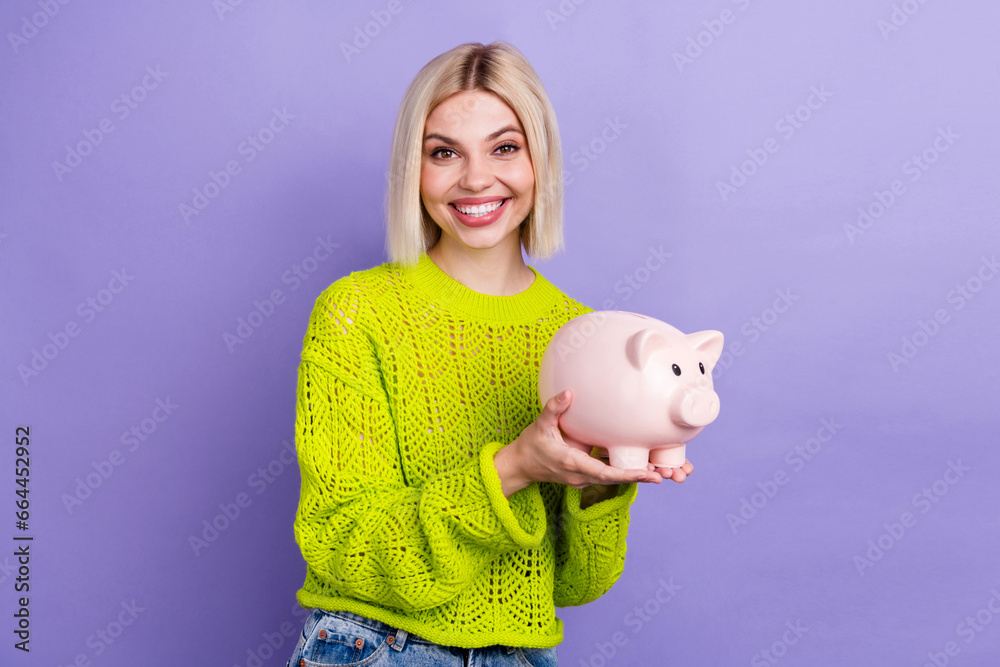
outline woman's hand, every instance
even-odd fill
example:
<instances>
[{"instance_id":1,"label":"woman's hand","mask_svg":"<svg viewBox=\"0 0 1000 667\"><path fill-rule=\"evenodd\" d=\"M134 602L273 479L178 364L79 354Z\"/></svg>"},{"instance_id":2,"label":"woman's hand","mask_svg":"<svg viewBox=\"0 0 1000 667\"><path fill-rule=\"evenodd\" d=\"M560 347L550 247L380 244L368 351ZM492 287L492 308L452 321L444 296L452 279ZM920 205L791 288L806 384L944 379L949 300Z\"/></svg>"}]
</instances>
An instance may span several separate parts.
<instances>
[{"instance_id":1,"label":"woman's hand","mask_svg":"<svg viewBox=\"0 0 1000 667\"><path fill-rule=\"evenodd\" d=\"M505 497L509 497L534 481L562 483L581 489L593 484L608 485L636 482L661 483L662 476L648 467L643 470L625 470L613 467L590 455L567 444L563 439L558 423L559 416L568 409L572 398L571 391L565 390L562 401L556 396L551 397L543 407L543 411L530 426L521 433L518 438L498 452L493 458ZM683 481L684 473L677 479L676 469L671 476L678 481Z\"/></svg>"},{"instance_id":2,"label":"woman's hand","mask_svg":"<svg viewBox=\"0 0 1000 667\"><path fill-rule=\"evenodd\" d=\"M683 483L687 477L691 475L693 471L693 465L686 458L683 465L677 468L658 468L657 471L663 479L671 479L678 483Z\"/></svg>"},{"instance_id":3,"label":"woman's hand","mask_svg":"<svg viewBox=\"0 0 1000 667\"><path fill-rule=\"evenodd\" d=\"M581 498L581 509L585 509L598 502L612 498L617 494L617 485L592 485L584 489ZM684 464L678 468L662 468L656 469L653 464L647 464L649 470L654 471L661 476L661 479L672 479L676 482L683 483L687 476L693 472L693 465L686 458ZM607 463L609 456L606 449L599 447L593 447L590 455Z\"/></svg>"},{"instance_id":4,"label":"woman's hand","mask_svg":"<svg viewBox=\"0 0 1000 667\"><path fill-rule=\"evenodd\" d=\"M677 468L667 468L663 467L657 468L652 464L648 464L648 470L657 472L663 479L671 479L678 483L683 483L687 477L693 473L693 465L686 458L684 464ZM592 450L591 455L607 463L609 457L606 449L595 446Z\"/></svg>"}]
</instances>

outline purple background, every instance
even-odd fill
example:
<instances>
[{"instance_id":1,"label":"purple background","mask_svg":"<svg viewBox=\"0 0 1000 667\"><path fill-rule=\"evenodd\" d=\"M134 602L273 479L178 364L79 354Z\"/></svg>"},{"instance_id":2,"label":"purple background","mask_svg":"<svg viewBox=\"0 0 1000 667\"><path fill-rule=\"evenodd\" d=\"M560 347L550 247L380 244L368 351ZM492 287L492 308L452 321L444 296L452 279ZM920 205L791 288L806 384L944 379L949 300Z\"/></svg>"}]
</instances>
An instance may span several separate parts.
<instances>
[{"instance_id":1,"label":"purple background","mask_svg":"<svg viewBox=\"0 0 1000 667\"><path fill-rule=\"evenodd\" d=\"M532 264L563 290L593 307L643 312L688 330L719 328L736 351L716 373L722 416L688 450L697 472L686 484L643 487L634 506L625 573L610 593L590 605L560 611L567 627L559 658L566 665L923 665L985 665L1000 649L1000 592L997 454L998 196L999 6L992 2L651 2L402 2L392 15L386 2L329 3L247 0L222 14L210 0L145 3L16 0L0 7L0 235L2 362L0 541L14 545L14 426L31 425L31 655L13 650L14 547L0 547L0 664L69 665L81 654L94 665L284 665L302 621L293 599L305 570L291 531L299 484L297 467L281 462L282 446L293 439L296 367L309 312L318 293L340 276L384 262L381 208L392 126L404 89L427 60L462 42L506 39L526 53L547 88L560 122L566 171L566 254ZM240 168L196 216L180 212L231 159ZM119 464L86 499L68 508L64 500L117 450ZM224 341L276 289L282 299L239 345ZM253 158L239 146L275 118L275 108L293 116ZM102 140L69 172L53 168L89 134ZM228 526L196 552L189 540L212 521ZM367 27L375 35L348 59L341 49ZM216 517L242 493L249 502L232 521ZM36 352L52 357L36 376L20 377ZM148 434L131 452L121 434L145 424ZM99 639L121 616L131 622L110 645ZM158 400L177 406L161 424L152 420ZM858 207L879 213L879 198L890 204L861 228ZM336 249L313 261L319 237ZM129 284L104 293L117 270ZM88 313L87 298L104 299L101 312ZM677 589L666 603L661 580ZM114 130L92 134L106 117ZM77 336L59 337L71 321Z\"/></svg>"}]
</instances>

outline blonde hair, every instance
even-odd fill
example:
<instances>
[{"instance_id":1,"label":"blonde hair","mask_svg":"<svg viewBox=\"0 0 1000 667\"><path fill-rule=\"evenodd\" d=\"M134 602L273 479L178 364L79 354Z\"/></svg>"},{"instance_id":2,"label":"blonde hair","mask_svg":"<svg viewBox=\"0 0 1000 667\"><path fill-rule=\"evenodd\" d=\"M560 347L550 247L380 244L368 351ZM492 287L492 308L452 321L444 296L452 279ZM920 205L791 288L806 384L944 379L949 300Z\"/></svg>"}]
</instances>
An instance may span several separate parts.
<instances>
[{"instance_id":1,"label":"blonde hair","mask_svg":"<svg viewBox=\"0 0 1000 667\"><path fill-rule=\"evenodd\" d=\"M420 179L424 129L427 117L438 104L456 93L479 90L495 94L513 110L524 129L535 178L533 205L528 217L520 226L520 241L529 255L544 259L564 249L562 229L563 201L562 153L555 113L537 73L521 52L509 43L498 41L490 44L468 43L460 45L434 58L420 70L405 93L399 109L393 134L384 209L386 217L386 251L390 262L412 264L441 237L441 229L424 208L420 194Z\"/></svg>"}]
</instances>

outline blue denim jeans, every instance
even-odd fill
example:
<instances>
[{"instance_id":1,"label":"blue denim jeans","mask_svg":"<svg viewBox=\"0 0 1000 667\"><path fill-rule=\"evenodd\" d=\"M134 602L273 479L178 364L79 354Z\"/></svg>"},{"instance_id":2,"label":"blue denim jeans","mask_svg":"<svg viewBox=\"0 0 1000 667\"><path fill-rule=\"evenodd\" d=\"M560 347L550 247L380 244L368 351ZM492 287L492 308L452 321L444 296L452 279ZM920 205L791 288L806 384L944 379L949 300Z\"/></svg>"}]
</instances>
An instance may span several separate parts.
<instances>
[{"instance_id":1,"label":"blue denim jeans","mask_svg":"<svg viewBox=\"0 0 1000 667\"><path fill-rule=\"evenodd\" d=\"M548 667L557 665L556 648L540 649L496 645L471 649L443 646L378 621L345 611L328 611L315 608L306 619L297 645L285 667L360 667L452 665L458 667Z\"/></svg>"}]
</instances>

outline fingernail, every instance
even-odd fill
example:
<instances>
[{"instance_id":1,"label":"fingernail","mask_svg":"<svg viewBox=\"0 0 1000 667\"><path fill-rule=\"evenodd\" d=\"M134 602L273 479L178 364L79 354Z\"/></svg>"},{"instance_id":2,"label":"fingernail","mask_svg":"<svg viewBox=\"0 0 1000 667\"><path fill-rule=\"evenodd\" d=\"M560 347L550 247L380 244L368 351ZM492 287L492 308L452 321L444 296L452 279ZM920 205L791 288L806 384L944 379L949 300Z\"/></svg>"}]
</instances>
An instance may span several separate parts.
<instances>
[{"instance_id":1,"label":"fingernail","mask_svg":"<svg viewBox=\"0 0 1000 667\"><path fill-rule=\"evenodd\" d=\"M559 394L557 398L558 401L561 402L565 400L566 394L566 390L565 390Z\"/></svg>"}]
</instances>

